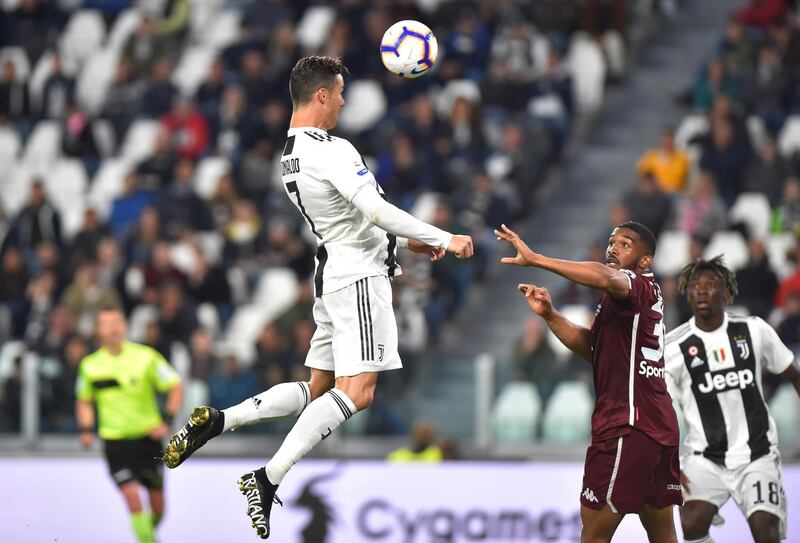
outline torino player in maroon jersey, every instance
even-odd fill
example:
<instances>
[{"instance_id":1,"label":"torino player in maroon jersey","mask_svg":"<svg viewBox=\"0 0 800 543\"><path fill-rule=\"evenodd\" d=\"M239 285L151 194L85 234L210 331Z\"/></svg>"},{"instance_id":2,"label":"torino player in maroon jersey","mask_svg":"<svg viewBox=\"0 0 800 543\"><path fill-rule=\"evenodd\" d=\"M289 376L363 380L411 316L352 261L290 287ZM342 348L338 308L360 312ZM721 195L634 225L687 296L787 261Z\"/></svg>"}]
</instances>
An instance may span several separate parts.
<instances>
[{"instance_id":1,"label":"torino player in maroon jersey","mask_svg":"<svg viewBox=\"0 0 800 543\"><path fill-rule=\"evenodd\" d=\"M655 239L651 231L637 222L625 222L612 231L606 252L606 263L559 260L533 252L517 234L503 224L502 231L494 230L499 239L511 243L517 251L517 256L502 259L503 263L537 267L558 274L573 282L603 291L592 329L580 326L568 320L554 308L547 290L531 284L518 284L532 310L542 317L562 343L593 365L596 400L592 421L592 442L587 452L581 496L582 543L609 542L625 513L638 514L651 542L677 543L672 506L682 504L682 492L679 477L679 429L664 377L664 340L663 303L660 289L649 270L655 251Z\"/></svg>"}]
</instances>

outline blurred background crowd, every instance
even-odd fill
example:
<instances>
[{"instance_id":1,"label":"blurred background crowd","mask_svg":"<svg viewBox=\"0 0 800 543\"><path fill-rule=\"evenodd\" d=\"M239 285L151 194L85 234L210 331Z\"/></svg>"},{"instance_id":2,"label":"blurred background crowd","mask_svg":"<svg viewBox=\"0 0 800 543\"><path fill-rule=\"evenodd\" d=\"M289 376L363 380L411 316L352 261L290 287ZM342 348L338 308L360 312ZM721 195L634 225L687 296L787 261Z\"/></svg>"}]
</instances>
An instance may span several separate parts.
<instances>
[{"instance_id":1,"label":"blurred background crowd","mask_svg":"<svg viewBox=\"0 0 800 543\"><path fill-rule=\"evenodd\" d=\"M401 250L402 275L393 284L405 371L382 380L383 392L361 430L367 433L403 433L412 422L396 406L469 302L472 291L493 280L494 226L524 220L535 214L550 175L603 102L605 89L625 80L633 51L654 19L669 20L682 6L674 0L425 1L151 0L2 0L0 14L0 334L1 430L18 431L24 352L40 357L42 428L46 431L73 431L74 376L80 359L92 350L94 313L105 304L121 304L129 318L131 339L153 345L187 378L187 404L225 407L283 380L304 378L303 362L314 327L311 319L314 242L283 191L278 166L291 108L286 81L296 59L307 54L340 55L350 70L340 124L334 133L352 140L394 203L441 228L473 234L477 257L468 263L445 261L436 265ZM795 234L800 232L800 126L800 24L792 1L755 0L732 14L715 55L698 66L694 84L674 96L685 111L630 171L630 189L611 210L610 225L632 218L648 224L661 238L658 273L668 298L676 300L674 275L688 259L724 245L728 262L739 270L740 304L750 313L772 319L787 344L800 347L800 276ZM508 364L514 378L502 385L494 413L498 436L511 442L555 435L563 423L525 419L526 413L544 411L555 395L591 412L590 369L565 354L536 318L524 323ZM399 19L418 19L431 26L439 41L440 59L432 74L409 82L386 72L377 51L383 31ZM591 319L597 298L578 288L557 293L557 303L577 319ZM605 239L589 246L588 257L601 260ZM685 305L671 313L673 325L688 318Z\"/></svg>"}]
</instances>

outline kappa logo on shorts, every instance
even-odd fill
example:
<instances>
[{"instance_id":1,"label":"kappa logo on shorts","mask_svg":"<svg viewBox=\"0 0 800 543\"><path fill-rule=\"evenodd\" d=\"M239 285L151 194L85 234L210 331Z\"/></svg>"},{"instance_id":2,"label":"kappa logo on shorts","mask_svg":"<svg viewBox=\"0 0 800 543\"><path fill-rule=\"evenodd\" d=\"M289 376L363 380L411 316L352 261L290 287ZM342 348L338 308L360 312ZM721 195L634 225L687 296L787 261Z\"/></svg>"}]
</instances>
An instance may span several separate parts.
<instances>
[{"instance_id":1,"label":"kappa logo on shorts","mask_svg":"<svg viewBox=\"0 0 800 543\"><path fill-rule=\"evenodd\" d=\"M599 501L592 490L591 489L587 487L582 494L583 498L590 502L598 503Z\"/></svg>"}]
</instances>

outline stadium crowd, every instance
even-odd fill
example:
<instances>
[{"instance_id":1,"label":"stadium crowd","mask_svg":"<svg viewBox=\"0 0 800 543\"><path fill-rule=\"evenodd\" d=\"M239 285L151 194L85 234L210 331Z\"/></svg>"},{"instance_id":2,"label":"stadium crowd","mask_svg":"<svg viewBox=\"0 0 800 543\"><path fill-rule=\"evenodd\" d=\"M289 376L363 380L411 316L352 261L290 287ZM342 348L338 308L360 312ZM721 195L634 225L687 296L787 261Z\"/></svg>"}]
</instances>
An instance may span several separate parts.
<instances>
[{"instance_id":1,"label":"stadium crowd","mask_svg":"<svg viewBox=\"0 0 800 543\"><path fill-rule=\"evenodd\" d=\"M444 325L464 306L470 286L485 280L491 256L491 227L529 214L548 167L557 161L580 110L568 54L575 39L597 40L611 80L622 76L633 3L626 0L562 0L554 2L375 2L352 0L336 3L278 0L238 0L233 2L174 0L14 0L1 3L0 29L0 342L23 346L4 362L1 429L18 430L23 351L41 356L42 418L45 431L72 431L75 371L81 358L93 349L93 321L99 307L120 304L131 321L131 337L159 349L191 380L187 402L226 406L299 372L313 328L309 277L313 271L314 244L283 191L277 166L291 107L285 81L297 57L312 53L341 56L349 69L347 101L337 133L356 144L393 202L447 229L473 233L477 257L471 265L435 265L403 252L404 275L395 282L397 311L407 376L426 348L437 343ZM384 70L377 50L383 31L400 18L426 21L438 37L441 53L435 72L411 83ZM404 425L377 423L369 428L400 433Z\"/></svg>"}]
</instances>

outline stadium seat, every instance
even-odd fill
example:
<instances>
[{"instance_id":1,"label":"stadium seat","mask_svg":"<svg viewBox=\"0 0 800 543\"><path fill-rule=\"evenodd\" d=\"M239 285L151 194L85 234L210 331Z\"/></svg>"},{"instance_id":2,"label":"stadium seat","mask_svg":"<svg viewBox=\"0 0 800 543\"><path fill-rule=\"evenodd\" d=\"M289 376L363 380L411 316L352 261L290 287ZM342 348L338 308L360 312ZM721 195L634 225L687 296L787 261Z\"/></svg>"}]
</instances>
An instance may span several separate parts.
<instances>
[{"instance_id":1,"label":"stadium seat","mask_svg":"<svg viewBox=\"0 0 800 543\"><path fill-rule=\"evenodd\" d=\"M87 178L85 169L82 162L77 159L60 159L46 173L44 177L45 188L49 199L61 214L63 233L67 239L71 239L83 227L84 212L86 204L86 196Z\"/></svg>"},{"instance_id":2,"label":"stadium seat","mask_svg":"<svg viewBox=\"0 0 800 543\"><path fill-rule=\"evenodd\" d=\"M159 315L157 306L139 304L133 308L129 320L129 336L132 341L144 341L146 328L149 323L157 320ZM136 268L130 268L129 271Z\"/></svg>"},{"instance_id":3,"label":"stadium seat","mask_svg":"<svg viewBox=\"0 0 800 543\"><path fill-rule=\"evenodd\" d=\"M36 124L28 139L23 155L23 161L34 169L45 170L61 156L61 145L62 129L58 121L52 120L42 120Z\"/></svg>"},{"instance_id":4,"label":"stadium seat","mask_svg":"<svg viewBox=\"0 0 800 543\"><path fill-rule=\"evenodd\" d=\"M800 115L791 115L785 122L778 137L778 148L783 156L788 157L800 149Z\"/></svg>"},{"instance_id":5,"label":"stadium seat","mask_svg":"<svg viewBox=\"0 0 800 543\"><path fill-rule=\"evenodd\" d=\"M759 150L761 149L767 136L767 129L762 118L756 115L749 115L746 121L747 128L750 141L754 149Z\"/></svg>"},{"instance_id":6,"label":"stadium seat","mask_svg":"<svg viewBox=\"0 0 800 543\"><path fill-rule=\"evenodd\" d=\"M653 271L658 275L662 277L668 277L676 274L688 261L689 257L690 237L688 233L678 230L664 231L659 237L657 247L658 257L653 260Z\"/></svg>"},{"instance_id":7,"label":"stadium seat","mask_svg":"<svg viewBox=\"0 0 800 543\"><path fill-rule=\"evenodd\" d=\"M93 53L85 63L79 73L76 85L76 95L79 102L89 113L98 114L102 109L117 66L118 56L114 50L104 49Z\"/></svg>"},{"instance_id":8,"label":"stadium seat","mask_svg":"<svg viewBox=\"0 0 800 543\"><path fill-rule=\"evenodd\" d=\"M258 304L238 305L229 321L223 343L224 347L235 354L244 367L252 365L255 348L255 341L267 321L264 317L264 312Z\"/></svg>"},{"instance_id":9,"label":"stadium seat","mask_svg":"<svg viewBox=\"0 0 800 543\"><path fill-rule=\"evenodd\" d=\"M112 50L117 51L121 51L129 37L135 32L141 20L141 15L136 9L130 8L120 13L117 17L108 35L107 47Z\"/></svg>"},{"instance_id":10,"label":"stadium seat","mask_svg":"<svg viewBox=\"0 0 800 543\"><path fill-rule=\"evenodd\" d=\"M341 129L351 133L359 133L371 128L384 118L387 110L387 104L386 97L381 86L377 81L367 80L357 80L347 85L345 93L346 103L339 116L339 125Z\"/></svg>"},{"instance_id":11,"label":"stadium seat","mask_svg":"<svg viewBox=\"0 0 800 543\"><path fill-rule=\"evenodd\" d=\"M309 52L314 51L320 48L328 37L332 26L336 17L336 9L332 6L316 5L310 7L305 10L302 17L298 23L296 33L297 41L305 52Z\"/></svg>"},{"instance_id":12,"label":"stadium seat","mask_svg":"<svg viewBox=\"0 0 800 543\"><path fill-rule=\"evenodd\" d=\"M560 312L568 319L577 324L589 327L593 319L593 313L591 309L584 305L579 305L565 305L560 308ZM572 352L555 336L552 331L548 330L546 338L548 343L553 350L555 354L559 359L564 360L572 356Z\"/></svg>"},{"instance_id":13,"label":"stadium seat","mask_svg":"<svg viewBox=\"0 0 800 543\"><path fill-rule=\"evenodd\" d=\"M160 129L160 124L157 120L139 119L132 123L126 134L122 145L120 154L123 159L133 164L140 162L148 158L153 154L155 147L155 142Z\"/></svg>"},{"instance_id":14,"label":"stadium seat","mask_svg":"<svg viewBox=\"0 0 800 543\"><path fill-rule=\"evenodd\" d=\"M535 385L528 381L512 381L503 387L496 400L492 414L492 427L496 441L501 444L514 444L529 443L534 441L541 414L541 400Z\"/></svg>"},{"instance_id":15,"label":"stadium seat","mask_svg":"<svg viewBox=\"0 0 800 543\"><path fill-rule=\"evenodd\" d=\"M594 113L602 103L604 96L606 69L602 51L598 45L589 39L577 36L571 41L567 56L567 64L574 83L575 98L578 109L584 113Z\"/></svg>"},{"instance_id":16,"label":"stadium seat","mask_svg":"<svg viewBox=\"0 0 800 543\"><path fill-rule=\"evenodd\" d=\"M14 64L16 71L16 76L19 81L27 81L31 72L30 62L26 53L22 47L12 46L0 48L0 66L4 66L9 60Z\"/></svg>"},{"instance_id":17,"label":"stadium seat","mask_svg":"<svg viewBox=\"0 0 800 543\"><path fill-rule=\"evenodd\" d=\"M101 217L108 218L112 208L113 200L122 194L124 186L124 178L130 170L130 166L126 161L116 158L103 160L92 181L88 196L89 204L99 213Z\"/></svg>"},{"instance_id":18,"label":"stadium seat","mask_svg":"<svg viewBox=\"0 0 800 543\"><path fill-rule=\"evenodd\" d=\"M739 222L745 223L748 227L750 236L756 239L765 239L770 231L772 210L768 199L765 194L754 192L740 193L729 212L729 219L732 224Z\"/></svg>"},{"instance_id":19,"label":"stadium seat","mask_svg":"<svg viewBox=\"0 0 800 543\"><path fill-rule=\"evenodd\" d=\"M59 49L66 62L80 66L95 52L99 50L105 38L106 30L104 19L99 11L88 9L74 11L68 22L59 42Z\"/></svg>"},{"instance_id":20,"label":"stadium seat","mask_svg":"<svg viewBox=\"0 0 800 543\"><path fill-rule=\"evenodd\" d=\"M199 36L201 43L207 44L213 48L218 49L222 49L230 45L239 39L240 33L240 27L242 15L241 11L232 9L223 9L217 11L206 26L205 31Z\"/></svg>"},{"instance_id":21,"label":"stadium seat","mask_svg":"<svg viewBox=\"0 0 800 543\"><path fill-rule=\"evenodd\" d=\"M219 157L206 157L199 162L194 179L194 188L196 193L205 200L209 200L216 193L220 177L230 172L231 168L231 164L227 158Z\"/></svg>"},{"instance_id":22,"label":"stadium seat","mask_svg":"<svg viewBox=\"0 0 800 543\"><path fill-rule=\"evenodd\" d=\"M12 217L23 208L27 201L29 196L31 181L36 176L36 172L29 166L21 162L17 162L7 170L0 172L0 197L5 214Z\"/></svg>"},{"instance_id":23,"label":"stadium seat","mask_svg":"<svg viewBox=\"0 0 800 543\"><path fill-rule=\"evenodd\" d=\"M26 352L26 347L24 342L20 340L16 340L12 341L6 341L0 348L0 384L14 374L14 360L18 357L24 355Z\"/></svg>"},{"instance_id":24,"label":"stadium seat","mask_svg":"<svg viewBox=\"0 0 800 543\"><path fill-rule=\"evenodd\" d=\"M41 106L42 96L46 82L52 72L54 53L48 50L38 59L28 80L30 97L32 105L37 109Z\"/></svg>"},{"instance_id":25,"label":"stadium seat","mask_svg":"<svg viewBox=\"0 0 800 543\"><path fill-rule=\"evenodd\" d=\"M580 382L563 382L556 387L545 408L543 419L543 440L550 443L567 444L578 444L587 442L590 438L591 426L591 418L594 406L594 400L586 383Z\"/></svg>"},{"instance_id":26,"label":"stadium seat","mask_svg":"<svg viewBox=\"0 0 800 543\"><path fill-rule=\"evenodd\" d=\"M779 442L785 450L793 450L800 445L800 398L798 398L797 392L790 383L782 383L770 401L769 406L770 413L775 421L777 428Z\"/></svg>"},{"instance_id":27,"label":"stadium seat","mask_svg":"<svg viewBox=\"0 0 800 543\"><path fill-rule=\"evenodd\" d=\"M261 274L252 297L254 303L258 304L265 313L268 320L272 320L295 301L299 288L298 282L295 272L288 268L270 268Z\"/></svg>"},{"instance_id":28,"label":"stadium seat","mask_svg":"<svg viewBox=\"0 0 800 543\"><path fill-rule=\"evenodd\" d=\"M220 261L225 241L223 237L219 232L213 231L201 232L203 231L194 233L194 239L209 260L210 264L215 264Z\"/></svg>"},{"instance_id":29,"label":"stadium seat","mask_svg":"<svg viewBox=\"0 0 800 543\"><path fill-rule=\"evenodd\" d=\"M201 380L195 379L188 379L184 381L184 397L182 406L174 420L181 424L188 419L193 409L197 406L204 405L208 405L209 399L209 388L207 383Z\"/></svg>"},{"instance_id":30,"label":"stadium seat","mask_svg":"<svg viewBox=\"0 0 800 543\"><path fill-rule=\"evenodd\" d=\"M177 65L172 77L172 81L185 96L193 96L198 88L206 77L218 52L210 45L199 45L187 47Z\"/></svg>"},{"instance_id":31,"label":"stadium seat","mask_svg":"<svg viewBox=\"0 0 800 543\"><path fill-rule=\"evenodd\" d=\"M199 305L196 314L197 320L200 326L211 334L211 336L215 338L219 336L221 327L219 315L216 307L212 304L207 302Z\"/></svg>"},{"instance_id":32,"label":"stadium seat","mask_svg":"<svg viewBox=\"0 0 800 543\"><path fill-rule=\"evenodd\" d=\"M797 243L795 235L789 231L784 233L770 234L766 240L766 246L767 256L771 267L780 279L784 279L791 275L795 269L793 262L789 258L788 253Z\"/></svg>"},{"instance_id":33,"label":"stadium seat","mask_svg":"<svg viewBox=\"0 0 800 543\"><path fill-rule=\"evenodd\" d=\"M737 231L719 231L714 233L704 251L703 258L709 259L721 254L723 255L726 265L735 271L744 267L747 263L749 259L749 252L747 244L742 234Z\"/></svg>"},{"instance_id":34,"label":"stadium seat","mask_svg":"<svg viewBox=\"0 0 800 543\"><path fill-rule=\"evenodd\" d=\"M5 169L11 166L16 160L20 152L22 145L21 138L15 129L3 125L0 129L0 169Z\"/></svg>"},{"instance_id":35,"label":"stadium seat","mask_svg":"<svg viewBox=\"0 0 800 543\"><path fill-rule=\"evenodd\" d=\"M444 118L449 117L452 111L453 105L457 98L464 98L474 104L480 103L481 95L480 87L474 81L467 79L454 79L447 83L437 97L435 103L438 114Z\"/></svg>"},{"instance_id":36,"label":"stadium seat","mask_svg":"<svg viewBox=\"0 0 800 543\"><path fill-rule=\"evenodd\" d=\"M682 119L675 132L675 145L683 150L688 150L690 146L690 141L699 136L705 133L709 130L709 124L707 118L702 114L689 114Z\"/></svg>"}]
</instances>

